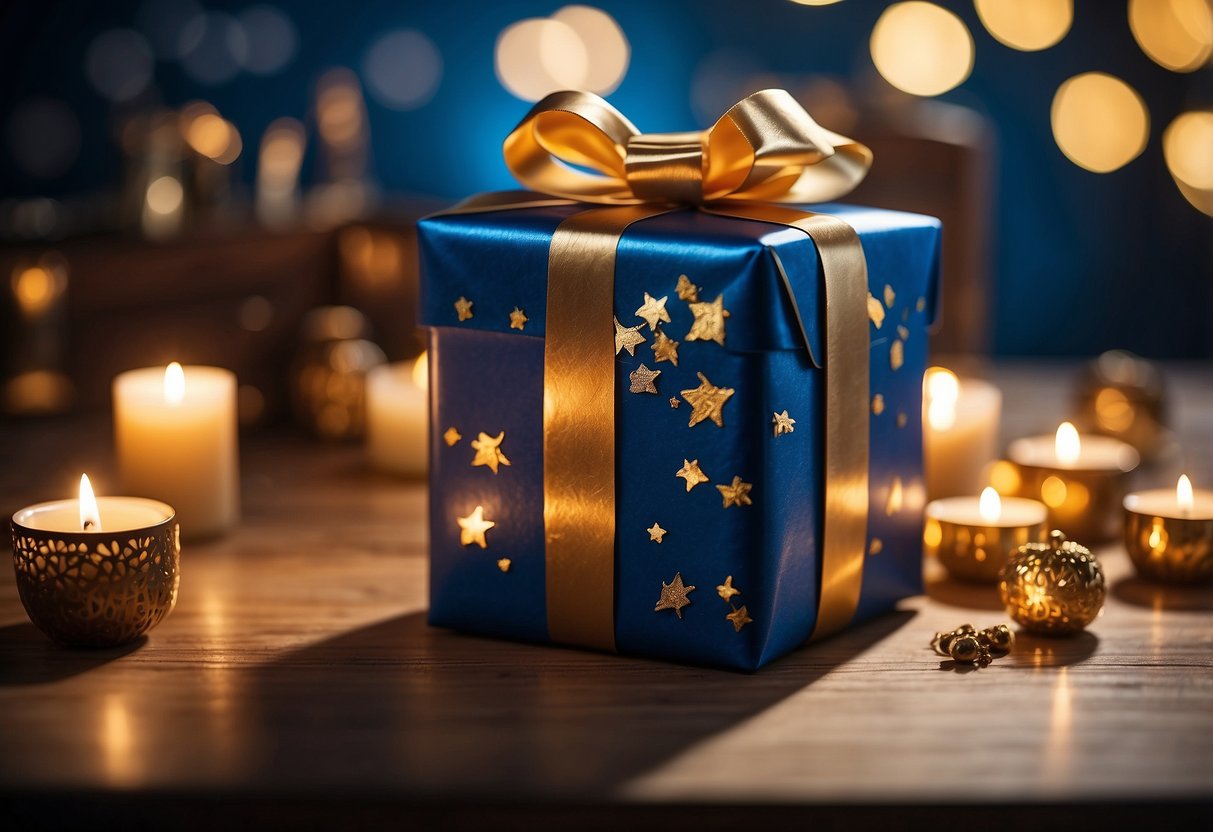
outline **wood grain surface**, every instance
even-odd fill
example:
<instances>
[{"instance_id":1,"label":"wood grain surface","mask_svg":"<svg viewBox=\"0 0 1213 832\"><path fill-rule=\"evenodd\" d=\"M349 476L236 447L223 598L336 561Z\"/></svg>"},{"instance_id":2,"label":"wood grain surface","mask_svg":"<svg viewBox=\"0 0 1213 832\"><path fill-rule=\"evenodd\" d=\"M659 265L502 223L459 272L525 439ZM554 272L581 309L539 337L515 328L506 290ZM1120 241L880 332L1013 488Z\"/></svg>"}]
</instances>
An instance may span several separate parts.
<instances>
[{"instance_id":1,"label":"wood grain surface","mask_svg":"<svg viewBox=\"0 0 1213 832\"><path fill-rule=\"evenodd\" d=\"M426 627L425 488L368 473L358 448L321 446L290 435L246 437L243 449L245 521L232 536L183 550L180 600L174 614L140 643L120 651L67 651L49 644L26 619L7 568L0 573L0 795L45 809L60 800L140 795L279 801L278 821L290 800L322 795L360 805L448 805L696 807L710 818L719 806L959 805L1145 804L1168 801L1204 812L1213 801L1213 588L1164 589L1136 579L1120 546L1098 548L1112 587L1104 613L1085 635L1068 641L1021 637L1013 655L979 671L958 672L932 654L927 642L938 629L1005 622L994 592L946 581L928 564L928 595L909 600L896 612L748 675L470 637ZM7 515L24 504L70 494L82 469L104 494L112 479L108 423L65 421L1 425L0 507ZM1180 466L1213 483L1213 367L1170 367L1181 452L1140 478L1141 485L1168 482ZM993 373L1006 392L1006 436L1053 427L1065 409L1072 366L1003 365Z\"/></svg>"}]
</instances>

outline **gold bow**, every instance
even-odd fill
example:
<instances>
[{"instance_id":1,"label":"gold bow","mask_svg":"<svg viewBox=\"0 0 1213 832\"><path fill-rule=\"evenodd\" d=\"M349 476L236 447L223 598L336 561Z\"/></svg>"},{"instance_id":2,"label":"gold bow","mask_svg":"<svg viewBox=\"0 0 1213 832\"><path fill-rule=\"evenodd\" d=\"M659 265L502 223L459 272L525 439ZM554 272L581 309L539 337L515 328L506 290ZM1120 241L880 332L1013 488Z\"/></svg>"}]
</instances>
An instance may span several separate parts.
<instances>
[{"instance_id":1,"label":"gold bow","mask_svg":"<svg viewBox=\"0 0 1213 832\"><path fill-rule=\"evenodd\" d=\"M504 141L505 162L519 182L535 191L578 201L614 205L670 202L695 205L720 200L805 203L830 201L847 194L863 179L871 165L872 153L865 145L820 127L786 90L769 89L752 94L729 109L709 130L700 132L642 134L616 109L595 94L576 91L555 92L540 100Z\"/></svg>"},{"instance_id":2,"label":"gold bow","mask_svg":"<svg viewBox=\"0 0 1213 832\"><path fill-rule=\"evenodd\" d=\"M446 212L461 214L581 202L607 206L576 213L558 226L550 244L544 363L544 511L548 635L556 642L614 650L615 450L614 391L615 355L611 328L616 247L627 225L687 204L711 213L798 228L814 239L824 274L825 362L825 497L822 509L821 585L814 638L839 630L851 621L860 598L868 506L868 354L866 261L856 231L836 217L768 203L825 202L845 195L865 177L873 156L866 146L820 127L785 90L763 90L734 105L707 132L642 134L617 110L592 92L554 92L538 102L504 142L505 161L517 180L539 193L482 194ZM795 299L777 252L771 253L795 310Z\"/></svg>"}]
</instances>

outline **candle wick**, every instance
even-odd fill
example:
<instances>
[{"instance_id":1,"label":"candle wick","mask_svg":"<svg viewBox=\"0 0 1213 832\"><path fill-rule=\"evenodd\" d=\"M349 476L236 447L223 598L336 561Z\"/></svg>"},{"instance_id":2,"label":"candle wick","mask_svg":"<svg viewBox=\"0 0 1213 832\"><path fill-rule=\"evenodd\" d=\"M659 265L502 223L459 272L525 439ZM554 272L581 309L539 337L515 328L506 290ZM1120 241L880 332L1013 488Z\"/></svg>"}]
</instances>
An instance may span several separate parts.
<instances>
[{"instance_id":1,"label":"candle wick","mask_svg":"<svg viewBox=\"0 0 1213 832\"><path fill-rule=\"evenodd\" d=\"M91 527L95 525L94 521L90 519L83 521L83 527L82 527L84 531L88 531Z\"/></svg>"}]
</instances>

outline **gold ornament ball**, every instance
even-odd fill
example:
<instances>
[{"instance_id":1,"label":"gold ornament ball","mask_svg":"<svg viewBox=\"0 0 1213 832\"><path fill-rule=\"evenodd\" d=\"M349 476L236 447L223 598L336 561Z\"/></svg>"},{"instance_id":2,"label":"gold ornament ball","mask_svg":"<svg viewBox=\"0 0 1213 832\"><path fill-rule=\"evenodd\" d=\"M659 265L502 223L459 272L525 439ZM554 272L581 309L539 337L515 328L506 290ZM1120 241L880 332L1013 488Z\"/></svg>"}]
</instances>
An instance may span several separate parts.
<instances>
[{"instance_id":1,"label":"gold ornament ball","mask_svg":"<svg viewBox=\"0 0 1213 832\"><path fill-rule=\"evenodd\" d=\"M1001 570L999 586L1001 599L1010 617L1028 632L1045 635L1070 635L1080 632L1096 618L1102 608L1106 595L1106 584L1102 570L1096 558L1087 548L1067 539L1061 531L1052 531L1048 543L1030 543L1020 547Z\"/></svg>"}]
</instances>

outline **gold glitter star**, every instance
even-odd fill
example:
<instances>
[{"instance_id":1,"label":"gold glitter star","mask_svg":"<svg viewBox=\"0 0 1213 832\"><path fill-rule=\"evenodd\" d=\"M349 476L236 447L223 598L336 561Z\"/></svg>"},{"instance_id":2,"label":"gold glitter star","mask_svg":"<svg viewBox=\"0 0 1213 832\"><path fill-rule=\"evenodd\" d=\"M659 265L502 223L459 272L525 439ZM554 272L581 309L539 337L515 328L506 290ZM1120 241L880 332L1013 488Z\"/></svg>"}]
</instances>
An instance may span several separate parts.
<instances>
[{"instance_id":1,"label":"gold glitter star","mask_svg":"<svg viewBox=\"0 0 1213 832\"><path fill-rule=\"evenodd\" d=\"M732 584L733 577L729 574L723 584L716 587L717 592L720 598L728 602L733 596L741 594L740 590L736 589Z\"/></svg>"},{"instance_id":2,"label":"gold glitter star","mask_svg":"<svg viewBox=\"0 0 1213 832\"><path fill-rule=\"evenodd\" d=\"M486 532L495 526L495 522L483 518L483 506L477 505L472 513L466 517L457 517L457 522L461 529L460 536L461 544L465 546L476 544L482 549L487 548L487 542L485 536Z\"/></svg>"},{"instance_id":3,"label":"gold glitter star","mask_svg":"<svg viewBox=\"0 0 1213 832\"><path fill-rule=\"evenodd\" d=\"M502 558L497 560L497 565L500 571L504 573L508 572L512 564L511 559L507 558Z\"/></svg>"},{"instance_id":4,"label":"gold glitter star","mask_svg":"<svg viewBox=\"0 0 1213 832\"><path fill-rule=\"evenodd\" d=\"M638 331L644 324L631 327L623 327L617 319L614 319L615 331L615 351L617 355L622 349L626 349L630 356L635 356L635 347L639 344L644 343L646 339Z\"/></svg>"},{"instance_id":5,"label":"gold glitter star","mask_svg":"<svg viewBox=\"0 0 1213 832\"><path fill-rule=\"evenodd\" d=\"M867 304L868 316L877 329L881 329L885 315L885 310L879 300L869 293L867 299Z\"/></svg>"},{"instance_id":6,"label":"gold glitter star","mask_svg":"<svg viewBox=\"0 0 1213 832\"><path fill-rule=\"evenodd\" d=\"M471 465L474 466L488 466L495 475L498 471L499 464L510 466L510 462L501 451L499 447L504 438L504 430L494 438L483 432L480 432L477 439L472 441L471 446L477 451Z\"/></svg>"},{"instance_id":7,"label":"gold glitter star","mask_svg":"<svg viewBox=\"0 0 1213 832\"><path fill-rule=\"evenodd\" d=\"M885 306L891 309L895 303L896 295L891 285L886 284L883 293L884 302Z\"/></svg>"},{"instance_id":8,"label":"gold glitter star","mask_svg":"<svg viewBox=\"0 0 1213 832\"><path fill-rule=\"evenodd\" d=\"M874 415L879 415L885 410L885 401L883 395L878 393L873 396L872 401L871 408Z\"/></svg>"},{"instance_id":9,"label":"gold glitter star","mask_svg":"<svg viewBox=\"0 0 1213 832\"><path fill-rule=\"evenodd\" d=\"M663 331L657 329L655 332L655 338L650 348L653 350L656 362L669 361L676 367L678 364L678 356L677 349L680 343L667 337Z\"/></svg>"},{"instance_id":10,"label":"gold glitter star","mask_svg":"<svg viewBox=\"0 0 1213 832\"><path fill-rule=\"evenodd\" d=\"M644 303L635 311L635 315L644 319L648 324L650 328L655 330L659 322L670 322L670 318L665 306L668 299L668 295L658 299L653 298L649 293L644 292Z\"/></svg>"},{"instance_id":11,"label":"gold glitter star","mask_svg":"<svg viewBox=\"0 0 1213 832\"><path fill-rule=\"evenodd\" d=\"M655 522L652 527L651 527L646 530L650 536L650 540L660 544L663 538L668 532Z\"/></svg>"},{"instance_id":12,"label":"gold glitter star","mask_svg":"<svg viewBox=\"0 0 1213 832\"><path fill-rule=\"evenodd\" d=\"M473 316L472 310L473 302L462 296L454 303L457 314L458 321L462 322L472 318Z\"/></svg>"},{"instance_id":13,"label":"gold glitter star","mask_svg":"<svg viewBox=\"0 0 1213 832\"><path fill-rule=\"evenodd\" d=\"M723 308L722 302L723 296L719 294L715 301L691 303L690 309L695 319L690 330L686 336L686 341L711 340L723 346L725 339L725 326L724 319L730 316L729 312Z\"/></svg>"},{"instance_id":14,"label":"gold glitter star","mask_svg":"<svg viewBox=\"0 0 1213 832\"><path fill-rule=\"evenodd\" d=\"M925 297L919 297L916 302L915 306L916 312L924 312L926 305L926 301Z\"/></svg>"},{"instance_id":15,"label":"gold glitter star","mask_svg":"<svg viewBox=\"0 0 1213 832\"><path fill-rule=\"evenodd\" d=\"M772 421L773 425L773 434L776 437L794 432L794 425L796 420L790 417L786 409L781 413L773 413Z\"/></svg>"},{"instance_id":16,"label":"gold glitter star","mask_svg":"<svg viewBox=\"0 0 1213 832\"><path fill-rule=\"evenodd\" d=\"M443 434L443 439L449 447L458 443L462 438L462 436L454 426L450 426Z\"/></svg>"},{"instance_id":17,"label":"gold glitter star","mask_svg":"<svg viewBox=\"0 0 1213 832\"><path fill-rule=\"evenodd\" d=\"M906 426L908 419L906 412L898 412L896 419L896 423L898 428L903 428Z\"/></svg>"},{"instance_id":18,"label":"gold glitter star","mask_svg":"<svg viewBox=\"0 0 1213 832\"><path fill-rule=\"evenodd\" d=\"M910 334L908 328L903 325L897 325L897 331L899 336L903 341L908 340Z\"/></svg>"},{"instance_id":19,"label":"gold glitter star","mask_svg":"<svg viewBox=\"0 0 1213 832\"><path fill-rule=\"evenodd\" d=\"M753 485L742 481L739 476L734 476L731 485L717 484L716 488L722 493L724 509L734 505L740 506L752 504L749 495Z\"/></svg>"},{"instance_id":20,"label":"gold glitter star","mask_svg":"<svg viewBox=\"0 0 1213 832\"><path fill-rule=\"evenodd\" d=\"M693 408L688 425L692 427L706 419L710 419L719 427L723 427L723 419L722 408L735 391L731 388L715 387L702 372L696 374L702 383L696 388L681 391L681 395Z\"/></svg>"},{"instance_id":21,"label":"gold glitter star","mask_svg":"<svg viewBox=\"0 0 1213 832\"><path fill-rule=\"evenodd\" d=\"M877 537L873 537L870 543L868 551L870 555L878 555L883 549L883 541Z\"/></svg>"},{"instance_id":22,"label":"gold glitter star","mask_svg":"<svg viewBox=\"0 0 1213 832\"><path fill-rule=\"evenodd\" d=\"M740 632L745 625L753 622L748 614L747 607L743 605L739 608L735 608L730 614L726 615L726 619L732 623L734 628L735 632Z\"/></svg>"},{"instance_id":23,"label":"gold glitter star","mask_svg":"<svg viewBox=\"0 0 1213 832\"><path fill-rule=\"evenodd\" d=\"M671 397L669 400L670 406L673 409L677 409L680 405L680 400L675 397Z\"/></svg>"},{"instance_id":24,"label":"gold glitter star","mask_svg":"<svg viewBox=\"0 0 1213 832\"><path fill-rule=\"evenodd\" d=\"M686 491L690 492L692 488L701 483L709 482L708 476L700 469L698 459L689 461L684 458L684 462L682 468L677 472L675 476L684 478L686 485Z\"/></svg>"},{"instance_id":25,"label":"gold glitter star","mask_svg":"<svg viewBox=\"0 0 1213 832\"><path fill-rule=\"evenodd\" d=\"M890 347L889 358L891 369L895 371L899 369L904 364L904 346L902 340L894 340Z\"/></svg>"},{"instance_id":26,"label":"gold glitter star","mask_svg":"<svg viewBox=\"0 0 1213 832\"><path fill-rule=\"evenodd\" d=\"M654 381L661 374L661 370L650 370L642 362L640 366L629 374L630 382L630 392L635 393L648 393L657 394L658 391L654 385Z\"/></svg>"},{"instance_id":27,"label":"gold glitter star","mask_svg":"<svg viewBox=\"0 0 1213 832\"><path fill-rule=\"evenodd\" d=\"M525 314L523 310L516 306L510 314L510 329L523 330L525 325L529 319Z\"/></svg>"},{"instance_id":28,"label":"gold glitter star","mask_svg":"<svg viewBox=\"0 0 1213 832\"><path fill-rule=\"evenodd\" d=\"M693 284L689 279L687 275L683 274L679 276L676 286L676 292L680 300L691 302L695 302L699 301L698 294L699 287Z\"/></svg>"},{"instance_id":29,"label":"gold glitter star","mask_svg":"<svg viewBox=\"0 0 1213 832\"><path fill-rule=\"evenodd\" d=\"M675 576L672 582L667 585L663 580L659 600L654 608L655 612L667 609L673 609L678 617L682 618L682 607L692 604L687 595L697 587L684 585L679 571Z\"/></svg>"}]
</instances>

